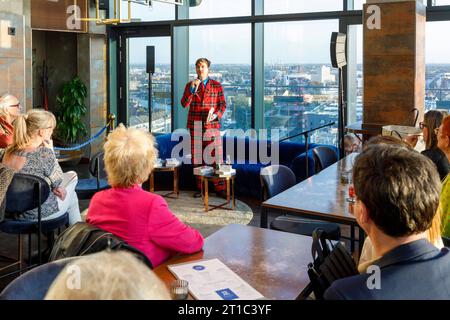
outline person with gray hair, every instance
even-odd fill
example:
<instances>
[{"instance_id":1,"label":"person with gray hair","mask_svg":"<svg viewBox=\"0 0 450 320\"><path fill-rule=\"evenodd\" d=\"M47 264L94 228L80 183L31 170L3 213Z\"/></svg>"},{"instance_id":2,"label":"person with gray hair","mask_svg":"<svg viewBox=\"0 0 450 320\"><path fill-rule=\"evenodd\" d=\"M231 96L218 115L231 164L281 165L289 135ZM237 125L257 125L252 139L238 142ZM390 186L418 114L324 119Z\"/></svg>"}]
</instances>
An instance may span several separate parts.
<instances>
[{"instance_id":1,"label":"person with gray hair","mask_svg":"<svg viewBox=\"0 0 450 320\"><path fill-rule=\"evenodd\" d=\"M171 298L168 290L164 283L146 266L133 255L124 251L119 251L113 252L104 251L84 256L83 256L70 263L61 271L52 284L46 294L45 300L170 300Z\"/></svg>"},{"instance_id":2,"label":"person with gray hair","mask_svg":"<svg viewBox=\"0 0 450 320\"><path fill-rule=\"evenodd\" d=\"M13 122L21 112L21 106L19 100L14 96L10 94L5 94L0 97L0 148L5 148L13 143L13 137L14 129L12 124Z\"/></svg>"}]
</instances>

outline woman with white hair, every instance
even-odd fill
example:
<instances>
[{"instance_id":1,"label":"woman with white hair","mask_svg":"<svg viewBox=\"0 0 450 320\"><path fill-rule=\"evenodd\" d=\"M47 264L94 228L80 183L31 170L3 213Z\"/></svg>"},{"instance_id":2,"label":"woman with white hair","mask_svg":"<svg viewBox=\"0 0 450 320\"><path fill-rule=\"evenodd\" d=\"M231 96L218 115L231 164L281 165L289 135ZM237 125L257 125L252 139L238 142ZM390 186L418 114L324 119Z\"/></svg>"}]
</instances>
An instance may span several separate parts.
<instances>
[{"instance_id":1,"label":"woman with white hair","mask_svg":"<svg viewBox=\"0 0 450 320\"><path fill-rule=\"evenodd\" d=\"M157 155L157 151L154 145L154 137L148 132L134 128L125 128L121 123L115 130L110 133L104 146L105 152L104 158L108 181L113 188L96 193L90 203L86 222L114 234L144 253L155 267L177 253L190 254L201 250L203 245L203 237L198 231L186 225L172 213L163 197L143 190L141 184L147 180L154 166Z\"/></svg>"},{"instance_id":2,"label":"woman with white hair","mask_svg":"<svg viewBox=\"0 0 450 320\"><path fill-rule=\"evenodd\" d=\"M3 158L2 163L20 173L35 175L45 179L49 184L52 191L47 199L42 206L42 216L43 220L55 218L68 212L69 216L69 224L73 224L81 220L77 196L75 192L75 187L77 183L77 179L73 179L68 185L62 187L63 177L63 173L61 168L58 163L53 150L53 143L51 137L56 124L55 116L50 112L42 110L34 109L23 115L19 115L15 121L14 130L14 141L6 150ZM34 209L29 211L15 218L26 220L37 220L37 208Z\"/></svg>"},{"instance_id":3,"label":"woman with white hair","mask_svg":"<svg viewBox=\"0 0 450 320\"><path fill-rule=\"evenodd\" d=\"M5 148L13 143L13 133L14 129L12 124L19 114L20 114L21 108L19 100L14 96L10 94L6 94L0 97L0 148Z\"/></svg>"},{"instance_id":4,"label":"woman with white hair","mask_svg":"<svg viewBox=\"0 0 450 320\"><path fill-rule=\"evenodd\" d=\"M45 298L47 300L167 300L171 299L168 290L162 281L145 265L130 253L124 251L112 252L103 251L101 252L83 256L68 264L59 274L50 287Z\"/></svg>"}]
</instances>

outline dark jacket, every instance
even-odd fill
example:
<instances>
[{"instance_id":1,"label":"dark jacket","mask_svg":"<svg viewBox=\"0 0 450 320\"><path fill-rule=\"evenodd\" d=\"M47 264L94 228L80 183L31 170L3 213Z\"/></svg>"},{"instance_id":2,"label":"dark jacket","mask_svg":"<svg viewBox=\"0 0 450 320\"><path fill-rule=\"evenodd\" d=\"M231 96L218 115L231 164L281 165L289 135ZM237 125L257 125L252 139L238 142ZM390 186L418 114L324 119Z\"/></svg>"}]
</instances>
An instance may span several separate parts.
<instances>
[{"instance_id":1,"label":"dark jacket","mask_svg":"<svg viewBox=\"0 0 450 320\"><path fill-rule=\"evenodd\" d=\"M387 253L372 264L380 267L380 289L368 289L367 280L372 284L373 272L366 274L362 274L342 279L335 281L325 293L324 298L330 300L357 300L380 299L392 300L409 299L431 299L433 300L450 299L450 253L448 248L438 249L426 240L422 239L398 247Z\"/></svg>"},{"instance_id":2,"label":"dark jacket","mask_svg":"<svg viewBox=\"0 0 450 320\"><path fill-rule=\"evenodd\" d=\"M422 154L426 156L433 161L433 162L436 166L440 176L440 179L443 180L449 172L450 170L450 165L448 160L445 154L438 148L434 148L432 149L428 149L423 151Z\"/></svg>"}]
</instances>

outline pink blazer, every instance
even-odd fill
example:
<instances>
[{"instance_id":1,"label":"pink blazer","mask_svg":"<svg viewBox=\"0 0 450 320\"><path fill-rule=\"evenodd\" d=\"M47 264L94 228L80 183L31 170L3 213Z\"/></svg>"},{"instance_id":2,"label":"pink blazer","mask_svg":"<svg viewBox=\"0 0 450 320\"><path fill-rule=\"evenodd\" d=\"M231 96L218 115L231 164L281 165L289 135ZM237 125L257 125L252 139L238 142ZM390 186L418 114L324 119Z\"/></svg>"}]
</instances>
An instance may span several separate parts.
<instances>
[{"instance_id":1,"label":"pink blazer","mask_svg":"<svg viewBox=\"0 0 450 320\"><path fill-rule=\"evenodd\" d=\"M184 224L171 212L165 200L160 196L143 190L138 184L130 188L113 188L96 193L90 203L86 222L112 233L143 252L149 259L155 267L162 263L177 253L190 254L201 250L203 246L203 237L198 231Z\"/></svg>"}]
</instances>

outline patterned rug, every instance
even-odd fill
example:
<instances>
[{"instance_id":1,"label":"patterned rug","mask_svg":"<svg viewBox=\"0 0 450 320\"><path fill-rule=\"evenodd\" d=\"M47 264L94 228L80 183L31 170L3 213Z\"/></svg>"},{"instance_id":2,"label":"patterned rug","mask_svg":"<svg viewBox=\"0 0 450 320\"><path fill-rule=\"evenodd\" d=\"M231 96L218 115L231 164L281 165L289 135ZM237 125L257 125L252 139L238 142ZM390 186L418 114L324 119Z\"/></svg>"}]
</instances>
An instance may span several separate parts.
<instances>
[{"instance_id":1,"label":"patterned rug","mask_svg":"<svg viewBox=\"0 0 450 320\"><path fill-rule=\"evenodd\" d=\"M218 208L207 212L204 211L204 206L202 198L193 198L194 191L180 191L179 198L165 198L171 211L184 222L190 225L198 224L209 225L224 226L230 224L247 224L253 219L253 213L250 207L241 201L236 199L236 205L235 210L227 210L222 208ZM210 195L209 200L209 205L219 205L227 200Z\"/></svg>"}]
</instances>

